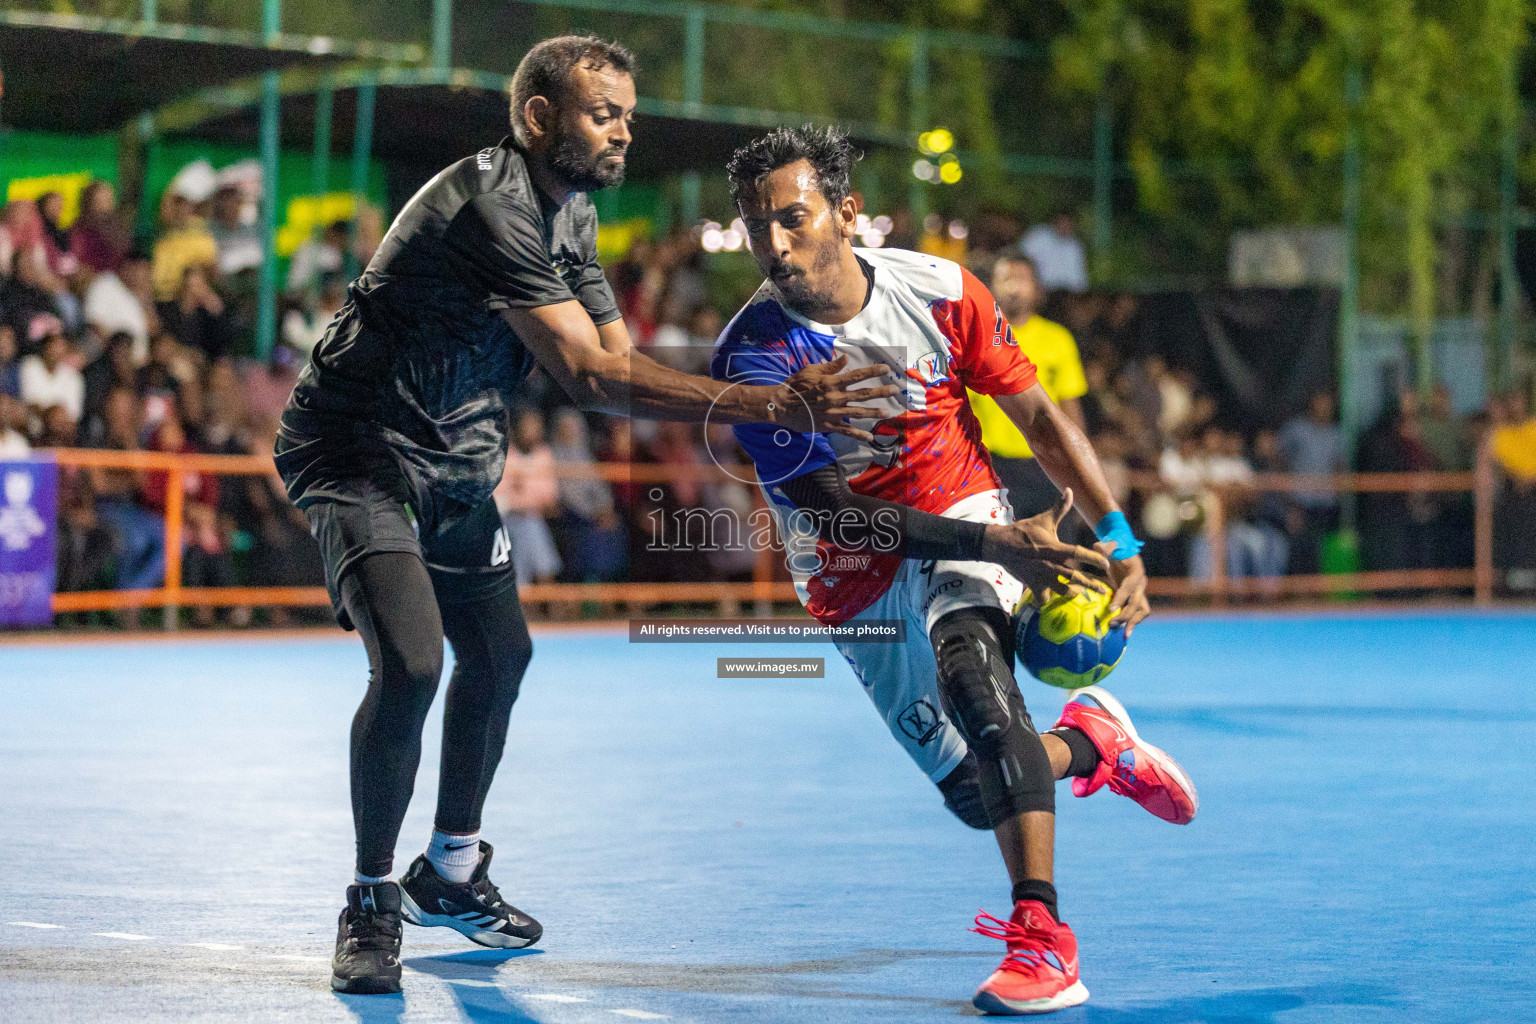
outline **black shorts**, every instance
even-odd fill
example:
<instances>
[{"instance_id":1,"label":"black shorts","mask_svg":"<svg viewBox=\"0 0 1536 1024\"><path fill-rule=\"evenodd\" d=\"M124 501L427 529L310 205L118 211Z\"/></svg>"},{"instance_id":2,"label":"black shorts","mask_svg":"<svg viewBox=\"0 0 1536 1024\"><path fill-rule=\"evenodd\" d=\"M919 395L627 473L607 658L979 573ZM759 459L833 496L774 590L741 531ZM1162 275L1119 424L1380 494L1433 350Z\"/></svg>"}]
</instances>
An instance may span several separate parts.
<instances>
[{"instance_id":1,"label":"black shorts","mask_svg":"<svg viewBox=\"0 0 1536 1024\"><path fill-rule=\"evenodd\" d=\"M284 433L276 440L275 461L292 501L303 510L322 553L327 589L339 624L346 629L354 628L341 601L341 581L357 562L368 555L385 552L413 553L422 559L428 569L439 606L465 604L493 597L516 586L509 538L491 498L473 506L431 495L388 444L363 436L296 438Z\"/></svg>"}]
</instances>

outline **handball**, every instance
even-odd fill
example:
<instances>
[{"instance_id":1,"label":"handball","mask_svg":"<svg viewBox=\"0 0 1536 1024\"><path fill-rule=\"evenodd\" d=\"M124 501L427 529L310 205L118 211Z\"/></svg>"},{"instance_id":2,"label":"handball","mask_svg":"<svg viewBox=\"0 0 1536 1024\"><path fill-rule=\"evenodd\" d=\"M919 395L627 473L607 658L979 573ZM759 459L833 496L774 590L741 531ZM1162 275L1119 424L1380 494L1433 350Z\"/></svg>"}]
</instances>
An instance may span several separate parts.
<instances>
[{"instance_id":1,"label":"handball","mask_svg":"<svg viewBox=\"0 0 1536 1024\"><path fill-rule=\"evenodd\" d=\"M1073 690L1098 683L1111 672L1122 656L1126 641L1124 625L1109 626L1112 594L1090 592L1055 597L1036 608L1030 592L1026 591L1021 600L1016 621L1016 653L1023 667L1038 680L1053 686Z\"/></svg>"}]
</instances>

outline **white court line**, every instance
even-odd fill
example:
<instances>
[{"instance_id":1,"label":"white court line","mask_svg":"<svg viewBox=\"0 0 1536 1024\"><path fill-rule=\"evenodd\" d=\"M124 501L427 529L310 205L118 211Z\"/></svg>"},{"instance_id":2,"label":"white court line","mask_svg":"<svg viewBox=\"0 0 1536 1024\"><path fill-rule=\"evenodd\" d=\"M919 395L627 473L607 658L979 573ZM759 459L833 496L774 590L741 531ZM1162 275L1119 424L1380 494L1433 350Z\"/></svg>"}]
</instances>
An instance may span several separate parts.
<instances>
[{"instance_id":1,"label":"white court line","mask_svg":"<svg viewBox=\"0 0 1536 1024\"><path fill-rule=\"evenodd\" d=\"M54 924L25 921L11 921L6 924L13 926L25 927L39 929L62 929L64 926Z\"/></svg>"},{"instance_id":2,"label":"white court line","mask_svg":"<svg viewBox=\"0 0 1536 1024\"><path fill-rule=\"evenodd\" d=\"M151 936L130 933L114 932L96 932L91 935L112 938L130 941L146 941L151 940L155 937Z\"/></svg>"},{"instance_id":3,"label":"white court line","mask_svg":"<svg viewBox=\"0 0 1536 1024\"><path fill-rule=\"evenodd\" d=\"M485 988L497 988L496 983L488 981L476 979L442 979L449 984L468 987ZM427 972L412 971L412 973L419 974L423 974Z\"/></svg>"},{"instance_id":4,"label":"white court line","mask_svg":"<svg viewBox=\"0 0 1536 1024\"><path fill-rule=\"evenodd\" d=\"M213 942L195 942L187 944L194 947L218 951L239 951L245 947L239 945Z\"/></svg>"},{"instance_id":5,"label":"white court line","mask_svg":"<svg viewBox=\"0 0 1536 1024\"><path fill-rule=\"evenodd\" d=\"M667 1015L636 1009L623 1008L619 1009L611 1009L607 1012L617 1015L641 1019L669 1019Z\"/></svg>"},{"instance_id":6,"label":"white court line","mask_svg":"<svg viewBox=\"0 0 1536 1024\"><path fill-rule=\"evenodd\" d=\"M520 995L521 998L526 998L559 1003L575 1003L588 1002L586 998L562 994L545 993L541 994L530 994Z\"/></svg>"}]
</instances>

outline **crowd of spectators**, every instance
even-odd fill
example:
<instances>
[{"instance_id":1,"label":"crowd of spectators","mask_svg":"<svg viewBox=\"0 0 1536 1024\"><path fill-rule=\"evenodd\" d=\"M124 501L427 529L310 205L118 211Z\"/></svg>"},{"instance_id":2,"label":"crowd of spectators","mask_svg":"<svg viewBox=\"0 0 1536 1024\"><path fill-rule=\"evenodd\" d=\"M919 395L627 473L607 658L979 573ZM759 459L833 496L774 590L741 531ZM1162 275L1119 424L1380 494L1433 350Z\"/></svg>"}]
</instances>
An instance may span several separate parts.
<instances>
[{"instance_id":1,"label":"crowd of spectators","mask_svg":"<svg viewBox=\"0 0 1536 1024\"><path fill-rule=\"evenodd\" d=\"M277 418L318 331L295 327L296 320L322 328L337 305L347 254L365 260L371 235L333 226L300 248L284 299L284 342L267 362L253 360L256 277L263 253L254 215L255 186L240 175L221 179L210 171L181 176L164 192L152 234L138 238L110 183L95 180L80 193L78 214L66 225L62 195L9 201L0 213L0 458L23 458L33 447L77 447L133 451L267 455L273 447ZM255 477L184 473L182 585L317 585L323 580L319 557L301 513L290 505L275 472ZM164 515L168 474L162 471L65 467L60 468L57 589L153 589L165 582ZM233 608L222 616L235 623L287 621L285 609ZM198 625L215 622L215 608L193 609Z\"/></svg>"},{"instance_id":2,"label":"crowd of spectators","mask_svg":"<svg viewBox=\"0 0 1536 1024\"><path fill-rule=\"evenodd\" d=\"M248 180L213 181L198 188L167 188L152 237L136 237L108 182L88 185L72 223L64 224L62 196L10 201L0 212L0 459L45 446L266 455L298 369L345 298L344 273L368 257L382 226L326 225L290 261L278 346L270 362L251 359L255 284L261 252ZM1070 216L1027 231L1003 222L961 231L935 217L917 227L903 214L886 240L962 259L986 280L999 254L1025 264L1043 287L1039 314L1070 331L1082 386L1065 396L1098 451L1112 486L1146 539L1150 573L1209 577L1215 567L1203 529L1215 488L1223 488L1226 574L1257 578L1262 594L1282 575L1338 568L1341 497L1330 488L1285 493L1236 488L1260 473L1470 468L1478 445L1486 439L1505 471L1499 502L1501 524L1536 514L1536 425L1524 394L1499 396L1480 417L1457 418L1442 387L1425 404L1405 390L1347 452L1330 394L1315 395L1305 415L1245 437L1219 422L1216 402L1189 372L1156 356L1132 357L1138 298L1086 290L1086 262ZM750 468L727 430L581 414L548 377L536 371L509 423L513 443L496 500L513 541L513 558L522 582L750 580L756 556L744 543L673 545L667 535L687 512L730 512L744 522L753 508ZM274 474L244 477L185 473L183 585L315 585L323 579L317 550ZM695 231L636 242L608 273L640 349L681 370L704 373L715 336L758 280L746 259L707 261ZM151 588L164 584L165 472L65 468L60 488L58 589ZM1359 559L1364 568L1466 566L1471 560L1471 503L1467 494L1369 494L1358 499ZM684 476L665 484L560 473L597 462L674 467L738 466L737 481ZM1497 540L1512 586L1536 589L1536 556L1526 532L1505 528ZM230 622L286 621L284 610L237 608L220 614ZM1137 471L1161 478L1160 489L1131 488ZM212 624L216 610L198 608L194 621Z\"/></svg>"}]
</instances>

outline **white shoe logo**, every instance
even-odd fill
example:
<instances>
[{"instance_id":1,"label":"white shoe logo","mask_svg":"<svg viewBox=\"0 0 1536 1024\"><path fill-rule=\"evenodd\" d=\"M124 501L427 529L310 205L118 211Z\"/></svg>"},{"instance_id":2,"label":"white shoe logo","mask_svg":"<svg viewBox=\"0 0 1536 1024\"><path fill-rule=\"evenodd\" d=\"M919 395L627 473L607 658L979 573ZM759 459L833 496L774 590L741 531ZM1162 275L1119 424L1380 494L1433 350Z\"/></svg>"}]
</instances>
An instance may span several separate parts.
<instances>
[{"instance_id":1,"label":"white shoe logo","mask_svg":"<svg viewBox=\"0 0 1536 1024\"><path fill-rule=\"evenodd\" d=\"M505 564L509 561L511 553L510 539L505 526L497 530L494 536L490 565L493 567Z\"/></svg>"}]
</instances>

